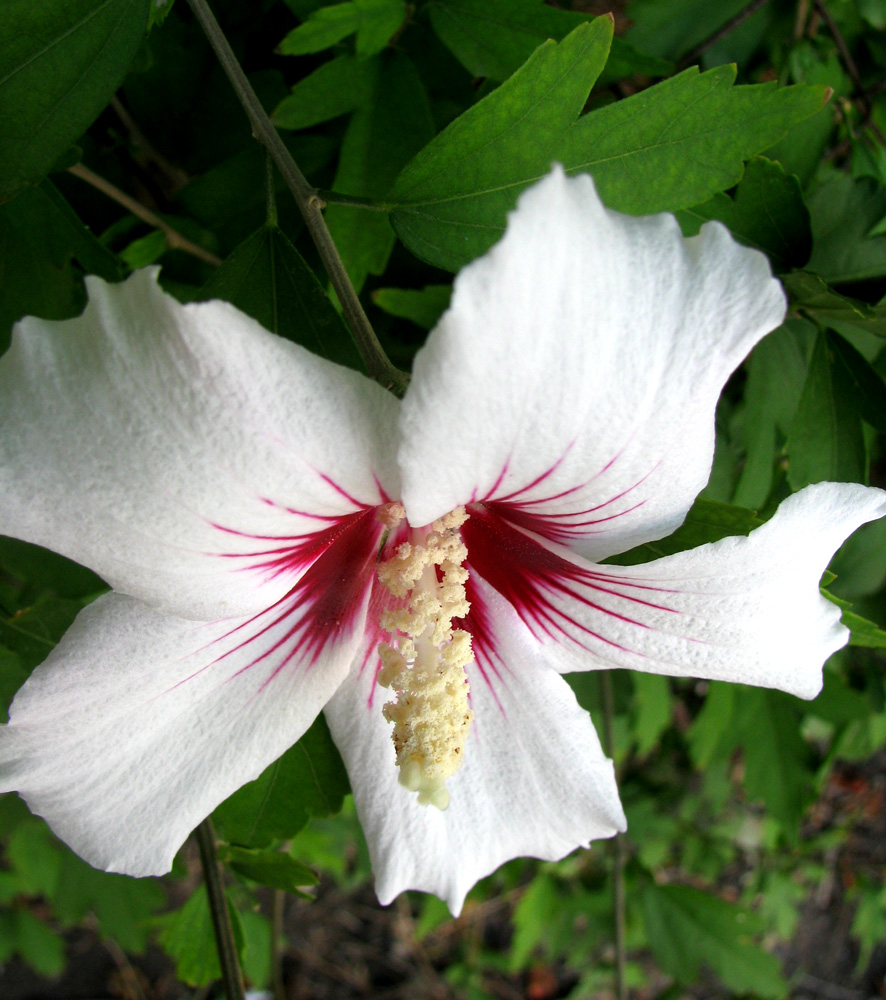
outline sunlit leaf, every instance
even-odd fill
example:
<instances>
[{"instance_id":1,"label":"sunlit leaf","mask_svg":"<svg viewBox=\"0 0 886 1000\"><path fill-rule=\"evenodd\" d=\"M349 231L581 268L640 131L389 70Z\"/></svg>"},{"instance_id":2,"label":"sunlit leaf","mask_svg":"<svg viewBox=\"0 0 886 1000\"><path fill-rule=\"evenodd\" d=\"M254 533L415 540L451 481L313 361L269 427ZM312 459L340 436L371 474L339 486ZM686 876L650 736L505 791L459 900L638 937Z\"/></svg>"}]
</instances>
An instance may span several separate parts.
<instances>
[{"instance_id":1,"label":"sunlit leaf","mask_svg":"<svg viewBox=\"0 0 886 1000\"><path fill-rule=\"evenodd\" d=\"M733 88L734 68L723 66L701 75L692 69L626 99L580 115L590 89L607 61L613 25L605 16L578 27L558 45L551 41L538 48L518 72L444 130L407 165L387 198L396 231L411 250L433 264L455 270L487 250L502 235L506 216L522 190L560 161L569 173L591 172L604 201L611 207L634 214L680 209L702 201L738 182L744 160L770 145L794 122L816 111L824 94L817 88L777 88L771 84Z\"/></svg>"}]
</instances>

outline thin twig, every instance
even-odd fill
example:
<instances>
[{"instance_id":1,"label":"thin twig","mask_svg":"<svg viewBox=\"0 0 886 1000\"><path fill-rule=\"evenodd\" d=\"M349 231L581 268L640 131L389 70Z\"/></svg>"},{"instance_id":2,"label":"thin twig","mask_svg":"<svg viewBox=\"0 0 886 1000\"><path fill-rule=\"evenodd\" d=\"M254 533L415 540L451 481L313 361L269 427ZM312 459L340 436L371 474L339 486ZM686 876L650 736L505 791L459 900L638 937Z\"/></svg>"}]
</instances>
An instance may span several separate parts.
<instances>
[{"instance_id":1,"label":"thin twig","mask_svg":"<svg viewBox=\"0 0 886 1000\"><path fill-rule=\"evenodd\" d=\"M720 28L702 41L690 52L681 58L678 63L678 68L683 69L692 64L708 49L730 33L765 4L768 0L752 0L752 2Z\"/></svg>"},{"instance_id":2,"label":"thin twig","mask_svg":"<svg viewBox=\"0 0 886 1000\"><path fill-rule=\"evenodd\" d=\"M185 237L154 212L82 164L76 164L68 168L68 172L79 178L103 193L146 223L163 232L170 249L180 250L216 267L221 265L222 260L214 254Z\"/></svg>"},{"instance_id":3,"label":"thin twig","mask_svg":"<svg viewBox=\"0 0 886 1000\"><path fill-rule=\"evenodd\" d=\"M228 1000L244 1000L244 984L239 965L227 901L218 860L215 835L211 820L207 817L195 830L203 873L206 886L225 992Z\"/></svg>"},{"instance_id":4,"label":"thin twig","mask_svg":"<svg viewBox=\"0 0 886 1000\"><path fill-rule=\"evenodd\" d=\"M190 5L251 122L254 136L267 148L283 178L293 195L320 256L370 377L399 395L404 394L409 376L395 367L386 356L364 311L326 225L322 212L325 203L303 175L283 142L245 75L206 0L187 0Z\"/></svg>"},{"instance_id":5,"label":"thin twig","mask_svg":"<svg viewBox=\"0 0 886 1000\"><path fill-rule=\"evenodd\" d=\"M626 905L624 879L624 842L622 833L616 833L614 840L613 855L613 884L615 928L616 972L616 992L617 1000L627 1000L626 978L625 911ZM607 669L599 674L604 723L605 751L610 758L614 758L615 743L614 738L614 708L611 675Z\"/></svg>"},{"instance_id":6,"label":"thin twig","mask_svg":"<svg viewBox=\"0 0 886 1000\"><path fill-rule=\"evenodd\" d=\"M810 0L798 0L793 32L793 41L798 42L803 36L807 19L809 12L809 4Z\"/></svg>"},{"instance_id":7,"label":"thin twig","mask_svg":"<svg viewBox=\"0 0 886 1000\"><path fill-rule=\"evenodd\" d=\"M165 178L167 182L168 194L174 194L186 185L189 179L188 174L165 157L151 144L139 126L117 96L113 96L110 102L110 106L115 112L128 133L130 143L155 165Z\"/></svg>"}]
</instances>

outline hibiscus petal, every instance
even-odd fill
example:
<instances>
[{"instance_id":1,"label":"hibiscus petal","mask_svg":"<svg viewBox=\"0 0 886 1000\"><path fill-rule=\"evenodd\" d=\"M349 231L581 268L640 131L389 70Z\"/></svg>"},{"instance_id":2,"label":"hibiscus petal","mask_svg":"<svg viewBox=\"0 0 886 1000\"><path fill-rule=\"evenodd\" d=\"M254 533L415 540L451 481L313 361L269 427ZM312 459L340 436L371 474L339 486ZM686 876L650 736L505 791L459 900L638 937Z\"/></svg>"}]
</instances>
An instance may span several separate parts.
<instances>
[{"instance_id":1,"label":"hibiscus petal","mask_svg":"<svg viewBox=\"0 0 886 1000\"><path fill-rule=\"evenodd\" d=\"M116 589L173 613L210 620L265 608L284 593L288 582L268 567L268 553L284 547L289 552L339 519L399 492L394 460L398 401L366 378L323 360L268 332L229 304L217 301L184 307L159 289L155 268L113 286L95 278L87 279L91 301L82 317L61 323L28 318L19 325L12 346L0 363L0 496L0 531L44 545L93 568ZM302 545L303 568L310 564L315 538Z\"/></svg>"},{"instance_id":2,"label":"hibiscus petal","mask_svg":"<svg viewBox=\"0 0 886 1000\"><path fill-rule=\"evenodd\" d=\"M376 686L371 666L353 674L325 708L331 732L347 766L360 820L368 842L379 900L385 904L406 889L417 889L443 897L457 916L471 886L509 859L526 855L552 860L626 828L611 762L605 758L589 715L579 707L569 686L544 662L534 641L510 607L480 581L473 597L485 623L483 649L476 663L468 669L475 717L461 769L448 783L452 801L445 812L418 804L416 795L399 786L390 726L383 718L381 708L390 693Z\"/></svg>"},{"instance_id":3,"label":"hibiscus petal","mask_svg":"<svg viewBox=\"0 0 886 1000\"><path fill-rule=\"evenodd\" d=\"M807 699L821 690L823 661L848 641L849 631L840 624L840 609L820 595L819 581L833 552L858 525L886 514L886 492L854 484L824 483L810 486L784 501L772 519L746 537L731 537L640 565L628 567L590 564L561 547L526 534L491 507L477 509L461 531L468 546L471 572L483 577L514 606L551 661L563 672L618 667L669 675L725 680L781 689Z\"/></svg>"},{"instance_id":4,"label":"hibiscus petal","mask_svg":"<svg viewBox=\"0 0 886 1000\"><path fill-rule=\"evenodd\" d=\"M605 209L587 175L568 179L560 168L522 195L499 244L457 276L451 306L416 359L413 381L404 401L400 457L404 501L411 524L426 524L459 504L490 499L509 503L530 529L596 560L671 533L708 479L713 452L715 403L728 376L761 337L781 322L786 298L762 254L739 246L719 223L706 224L698 237L684 239L673 216L634 218Z\"/></svg>"},{"instance_id":5,"label":"hibiscus petal","mask_svg":"<svg viewBox=\"0 0 886 1000\"><path fill-rule=\"evenodd\" d=\"M168 872L175 853L188 834L217 804L260 773L303 734L347 673L363 632L365 594L348 627L318 648L309 621L296 609L276 608L254 618L208 623L170 617L130 598L111 593L85 609L44 664L38 667L14 699L8 725L0 728L0 791L18 790L34 813L44 816L55 833L95 867L140 876Z\"/></svg>"}]
</instances>

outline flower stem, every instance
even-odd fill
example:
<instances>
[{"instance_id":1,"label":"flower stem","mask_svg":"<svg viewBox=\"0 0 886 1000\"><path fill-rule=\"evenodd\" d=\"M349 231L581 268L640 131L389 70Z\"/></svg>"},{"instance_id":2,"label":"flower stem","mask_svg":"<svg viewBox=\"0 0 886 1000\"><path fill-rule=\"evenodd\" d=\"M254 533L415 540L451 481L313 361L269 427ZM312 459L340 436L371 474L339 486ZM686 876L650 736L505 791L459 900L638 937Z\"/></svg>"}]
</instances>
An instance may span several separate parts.
<instances>
[{"instance_id":1,"label":"flower stem","mask_svg":"<svg viewBox=\"0 0 886 1000\"><path fill-rule=\"evenodd\" d=\"M195 830L209 902L224 987L228 1000L244 1000L244 984L239 965L232 927L217 854L215 832L208 816Z\"/></svg>"},{"instance_id":2,"label":"flower stem","mask_svg":"<svg viewBox=\"0 0 886 1000\"><path fill-rule=\"evenodd\" d=\"M625 922L624 849L623 834L617 832L614 839L613 860L613 883L615 930L616 970L616 992L617 1000L627 1000L625 977L626 954L625 937ZM606 670L599 672L601 697L604 720L604 729L605 751L610 758L614 758L614 709L612 685L610 672Z\"/></svg>"},{"instance_id":3,"label":"flower stem","mask_svg":"<svg viewBox=\"0 0 886 1000\"><path fill-rule=\"evenodd\" d=\"M342 310L367 369L368 375L397 394L402 395L408 383L408 375L395 367L386 356L364 311L333 241L322 213L325 203L301 172L262 106L206 0L187 0L198 20L250 120L255 138L265 146L294 197L341 305Z\"/></svg>"}]
</instances>

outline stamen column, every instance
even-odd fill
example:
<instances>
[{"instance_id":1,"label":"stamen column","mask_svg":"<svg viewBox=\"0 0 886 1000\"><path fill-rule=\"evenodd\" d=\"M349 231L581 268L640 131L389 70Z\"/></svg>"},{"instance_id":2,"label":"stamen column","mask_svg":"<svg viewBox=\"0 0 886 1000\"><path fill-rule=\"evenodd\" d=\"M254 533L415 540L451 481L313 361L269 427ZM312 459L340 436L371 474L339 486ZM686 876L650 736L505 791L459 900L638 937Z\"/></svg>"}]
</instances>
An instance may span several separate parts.
<instances>
[{"instance_id":1,"label":"stamen column","mask_svg":"<svg viewBox=\"0 0 886 1000\"><path fill-rule=\"evenodd\" d=\"M473 715L468 702L469 686L465 669L473 659L470 633L452 627L452 618L464 617L469 609L464 586L469 574L463 565L468 553L457 531L469 517L463 508L458 508L429 526L412 532L412 540L399 545L394 556L379 565L379 579L394 597L405 599L405 606L385 612L380 625L391 633L391 642L378 646L382 663L377 682L396 691L397 698L383 707L384 717L395 725L392 736L402 786L418 793L418 803L446 809L450 796L445 784L461 765ZM402 519L401 508L384 511L392 526Z\"/></svg>"}]
</instances>

